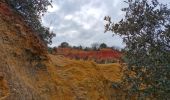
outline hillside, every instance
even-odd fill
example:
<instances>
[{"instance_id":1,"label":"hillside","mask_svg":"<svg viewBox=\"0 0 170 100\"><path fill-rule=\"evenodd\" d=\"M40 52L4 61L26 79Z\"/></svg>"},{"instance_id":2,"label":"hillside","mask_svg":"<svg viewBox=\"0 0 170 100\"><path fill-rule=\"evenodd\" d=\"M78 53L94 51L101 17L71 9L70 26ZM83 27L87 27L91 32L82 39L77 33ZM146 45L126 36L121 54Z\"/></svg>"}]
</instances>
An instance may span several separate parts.
<instances>
[{"instance_id":1,"label":"hillside","mask_svg":"<svg viewBox=\"0 0 170 100\"><path fill-rule=\"evenodd\" d=\"M57 57L53 55L50 55L50 58L52 58L52 65L54 66L55 64L55 68L53 67L52 67L49 69L53 72L54 76L53 77L55 78L57 85L63 91L61 94L61 91L58 93L56 98L63 100L80 100L78 99L85 100L112 100L112 93L115 93L113 92L109 92L114 90L111 85L112 82L119 82L121 77L121 72L120 65L116 64L104 65L98 65L93 62L89 62L70 60L59 56Z\"/></svg>"},{"instance_id":2,"label":"hillside","mask_svg":"<svg viewBox=\"0 0 170 100\"><path fill-rule=\"evenodd\" d=\"M87 51L79 49L69 48L62 48L58 47L60 48L55 48L53 54L58 55L63 55L63 56L71 59L82 60L89 61L93 61L97 63L103 64L108 63L114 63L119 61L122 55L122 54L120 51L116 50L115 50L108 48L97 50L89 50Z\"/></svg>"},{"instance_id":3,"label":"hillside","mask_svg":"<svg viewBox=\"0 0 170 100\"><path fill-rule=\"evenodd\" d=\"M53 55L47 53L47 49L42 43L41 41L31 29L26 25L21 17L15 13L4 4L0 2L0 64L0 100L113 100L116 98L112 95L118 90L113 89L111 84L114 82L119 82L121 78L121 68L119 64L99 65L93 62L84 61L80 61L70 60L61 56L57 56Z\"/></svg>"}]
</instances>

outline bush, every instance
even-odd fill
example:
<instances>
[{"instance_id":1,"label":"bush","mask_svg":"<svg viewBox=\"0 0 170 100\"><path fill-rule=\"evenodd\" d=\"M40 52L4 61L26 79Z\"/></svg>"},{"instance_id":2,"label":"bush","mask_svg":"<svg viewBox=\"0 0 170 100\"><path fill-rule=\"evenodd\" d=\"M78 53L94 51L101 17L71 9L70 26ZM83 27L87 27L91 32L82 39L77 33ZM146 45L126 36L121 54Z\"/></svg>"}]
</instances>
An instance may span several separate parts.
<instances>
[{"instance_id":1,"label":"bush","mask_svg":"<svg viewBox=\"0 0 170 100\"><path fill-rule=\"evenodd\" d=\"M46 11L48 6L52 6L51 3L53 1L43 0L5 0L5 1L10 7L16 11L22 16L23 16L23 17L25 21L28 25L29 26L37 33L44 42L44 43L49 44L53 43L52 42L51 40L55 35L54 33L49 31L49 28L43 26L41 22L41 16L43 16Z\"/></svg>"},{"instance_id":2,"label":"bush","mask_svg":"<svg viewBox=\"0 0 170 100\"><path fill-rule=\"evenodd\" d=\"M63 48L67 48L71 46L68 45L70 44L66 42L62 42L59 47Z\"/></svg>"},{"instance_id":3,"label":"bush","mask_svg":"<svg viewBox=\"0 0 170 100\"><path fill-rule=\"evenodd\" d=\"M103 44L100 44L100 49L107 48L107 45L105 43L101 43Z\"/></svg>"},{"instance_id":4,"label":"bush","mask_svg":"<svg viewBox=\"0 0 170 100\"><path fill-rule=\"evenodd\" d=\"M124 61L126 62L127 66L125 70L123 81L124 88L127 92L127 93L131 95L135 94L138 95L138 99L143 100L141 97L142 95L142 98L150 97L154 97L154 100L168 100L169 97L170 99L170 10L167 5L161 4L156 0L152 0L150 3L149 0L127 0L129 1L125 1L129 6L126 8L121 9L126 12L125 18L123 19L119 22L115 24L113 23L112 22L110 17L105 17L105 19L108 23L105 28L106 28L106 31L111 31L121 36L123 36L123 40L126 44L125 53L125 57Z\"/></svg>"}]
</instances>

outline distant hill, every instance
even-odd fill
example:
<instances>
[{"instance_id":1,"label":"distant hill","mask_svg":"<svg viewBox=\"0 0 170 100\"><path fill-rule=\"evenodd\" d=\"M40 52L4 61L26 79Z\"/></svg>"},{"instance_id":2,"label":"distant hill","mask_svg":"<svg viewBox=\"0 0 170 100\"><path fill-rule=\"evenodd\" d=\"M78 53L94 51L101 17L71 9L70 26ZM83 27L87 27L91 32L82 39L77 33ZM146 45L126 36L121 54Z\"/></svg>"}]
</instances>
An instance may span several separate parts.
<instances>
[{"instance_id":1,"label":"distant hill","mask_svg":"<svg viewBox=\"0 0 170 100\"><path fill-rule=\"evenodd\" d=\"M69 48L62 48L58 47L60 48L55 48L53 54L60 55L62 55L66 57L71 59L82 60L94 61L98 63L104 64L105 63L113 63L118 62L122 55L122 53L120 51L111 49L109 48L102 49L96 50L89 50L87 51L79 49Z\"/></svg>"}]
</instances>

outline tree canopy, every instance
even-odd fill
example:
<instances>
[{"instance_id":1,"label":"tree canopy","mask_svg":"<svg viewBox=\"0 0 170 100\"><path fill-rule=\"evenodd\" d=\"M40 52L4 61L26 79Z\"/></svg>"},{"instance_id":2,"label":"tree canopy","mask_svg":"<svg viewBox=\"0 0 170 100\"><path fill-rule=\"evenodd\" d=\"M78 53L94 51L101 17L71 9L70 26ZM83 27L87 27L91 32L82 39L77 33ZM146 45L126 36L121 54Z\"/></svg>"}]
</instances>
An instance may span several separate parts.
<instances>
[{"instance_id":1,"label":"tree canopy","mask_svg":"<svg viewBox=\"0 0 170 100\"><path fill-rule=\"evenodd\" d=\"M63 48L67 48L71 46L68 45L70 44L66 42L62 42L59 47Z\"/></svg>"},{"instance_id":2,"label":"tree canopy","mask_svg":"<svg viewBox=\"0 0 170 100\"><path fill-rule=\"evenodd\" d=\"M126 14L125 13L125 18L124 18L120 21L118 23L114 23L111 21L111 17L108 16L104 18L107 22L105 29L107 31L111 31L123 37L123 41L126 43L125 52L126 50L125 57L125 64L126 62L127 66L125 69L123 81L122 83L124 87L128 94L136 94L138 95L138 99L149 97L154 97L154 100L156 99L161 100L167 100L170 96L170 10L167 5L165 5L160 3L156 0L129 0L124 2L128 3L128 7L122 9Z\"/></svg>"},{"instance_id":3,"label":"tree canopy","mask_svg":"<svg viewBox=\"0 0 170 100\"><path fill-rule=\"evenodd\" d=\"M100 44L98 43L93 43L92 42L91 47L93 50L98 50L100 46Z\"/></svg>"},{"instance_id":4,"label":"tree canopy","mask_svg":"<svg viewBox=\"0 0 170 100\"><path fill-rule=\"evenodd\" d=\"M100 45L100 49L105 48L107 48L107 45L105 43L101 43Z\"/></svg>"},{"instance_id":5,"label":"tree canopy","mask_svg":"<svg viewBox=\"0 0 170 100\"><path fill-rule=\"evenodd\" d=\"M52 41L51 39L56 35L52 32L50 32L49 28L43 26L41 22L41 16L45 14L44 13L48 10L47 9L48 6L52 6L51 3L53 1L45 0L5 0L5 1L10 7L16 11L21 15L22 15L26 23L39 35L44 42L49 44L53 42Z\"/></svg>"}]
</instances>

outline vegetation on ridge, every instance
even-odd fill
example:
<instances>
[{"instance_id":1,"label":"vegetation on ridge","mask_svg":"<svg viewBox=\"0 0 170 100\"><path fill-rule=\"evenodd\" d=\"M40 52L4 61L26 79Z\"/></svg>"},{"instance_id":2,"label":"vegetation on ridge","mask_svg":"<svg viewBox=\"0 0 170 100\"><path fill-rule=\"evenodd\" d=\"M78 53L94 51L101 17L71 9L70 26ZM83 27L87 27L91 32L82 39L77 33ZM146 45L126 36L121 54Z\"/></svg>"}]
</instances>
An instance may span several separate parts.
<instances>
[{"instance_id":1,"label":"vegetation on ridge","mask_svg":"<svg viewBox=\"0 0 170 100\"><path fill-rule=\"evenodd\" d=\"M43 16L46 11L48 6L52 6L51 3L53 1L45 0L4 0L12 9L16 10L19 14L23 16L26 23L37 33L44 42L46 44L51 44L52 42L52 38L56 35L52 32L50 32L49 28L43 26L41 22L41 16Z\"/></svg>"}]
</instances>

